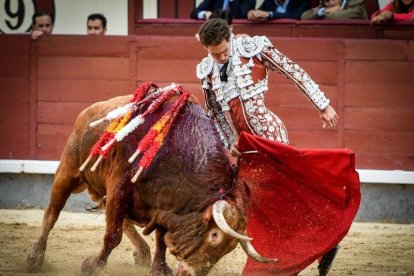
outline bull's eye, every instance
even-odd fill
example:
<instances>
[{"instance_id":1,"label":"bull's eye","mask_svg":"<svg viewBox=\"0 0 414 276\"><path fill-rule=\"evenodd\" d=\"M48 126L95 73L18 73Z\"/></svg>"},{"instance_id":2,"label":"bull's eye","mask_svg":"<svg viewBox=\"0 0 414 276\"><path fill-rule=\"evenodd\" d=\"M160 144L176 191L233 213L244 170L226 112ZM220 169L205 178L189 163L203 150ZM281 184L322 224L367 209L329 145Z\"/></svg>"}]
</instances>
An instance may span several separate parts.
<instances>
[{"instance_id":1,"label":"bull's eye","mask_svg":"<svg viewBox=\"0 0 414 276\"><path fill-rule=\"evenodd\" d=\"M211 230L209 234L208 240L211 245L216 245L220 243L221 243L222 239L223 239L223 235L221 231L219 229L215 228Z\"/></svg>"}]
</instances>

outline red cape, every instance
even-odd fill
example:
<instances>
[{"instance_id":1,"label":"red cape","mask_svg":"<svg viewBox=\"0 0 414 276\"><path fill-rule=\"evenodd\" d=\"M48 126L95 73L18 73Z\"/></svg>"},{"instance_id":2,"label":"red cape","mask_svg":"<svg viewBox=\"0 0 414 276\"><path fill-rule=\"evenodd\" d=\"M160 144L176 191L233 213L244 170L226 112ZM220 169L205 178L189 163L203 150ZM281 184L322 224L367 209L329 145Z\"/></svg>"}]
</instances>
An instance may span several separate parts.
<instances>
[{"instance_id":1,"label":"red cape","mask_svg":"<svg viewBox=\"0 0 414 276\"><path fill-rule=\"evenodd\" d=\"M248 222L247 231L248 235L253 238L252 244L263 257L278 258L278 262L270 263L261 263L249 258L243 271L243 275L291 275L302 270L340 242L347 233L358 210L360 202L360 184L358 174L355 170L355 156L351 151L344 149L334 149L330 150L310 149L299 150L283 144L254 136L244 132L240 136L238 147L241 152L255 150L259 153L246 154L240 159L238 179L244 181L248 186L251 193L247 211Z\"/></svg>"}]
</instances>

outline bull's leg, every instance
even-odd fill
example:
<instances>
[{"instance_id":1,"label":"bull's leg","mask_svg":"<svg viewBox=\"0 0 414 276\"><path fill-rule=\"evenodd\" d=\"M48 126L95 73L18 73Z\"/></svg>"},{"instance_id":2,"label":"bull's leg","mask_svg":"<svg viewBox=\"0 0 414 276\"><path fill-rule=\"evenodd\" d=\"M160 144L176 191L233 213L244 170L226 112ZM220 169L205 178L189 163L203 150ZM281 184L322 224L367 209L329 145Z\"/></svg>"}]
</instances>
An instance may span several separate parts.
<instances>
[{"instance_id":1,"label":"bull's leg","mask_svg":"<svg viewBox=\"0 0 414 276\"><path fill-rule=\"evenodd\" d=\"M127 191L120 191L124 187L118 187L117 189L107 190L106 213L106 231L104 237L104 241L103 246L101 250L97 255L93 255L85 259L82 264L81 268L82 272L90 274L94 273L98 269L102 269L106 265L108 257L114 248L118 246L121 241L122 237L123 227L123 222L125 217L125 213L127 208L126 201L127 203L126 195L131 194Z\"/></svg>"},{"instance_id":2,"label":"bull's leg","mask_svg":"<svg viewBox=\"0 0 414 276\"><path fill-rule=\"evenodd\" d=\"M58 218L60 213L72 191L78 190L82 188L82 185L78 179L74 177L70 170L65 170L62 165L58 170L54 179L52 186L50 201L43 218L41 235L31 249L27 257L26 264L28 272L34 272L39 271L43 263L47 244L47 240L50 232L54 226Z\"/></svg>"},{"instance_id":3,"label":"bull's leg","mask_svg":"<svg viewBox=\"0 0 414 276\"><path fill-rule=\"evenodd\" d=\"M172 275L172 271L168 266L167 262L166 261L166 249L167 247L164 241L165 230L156 229L156 250L154 256L154 258L151 269L153 275Z\"/></svg>"},{"instance_id":4,"label":"bull's leg","mask_svg":"<svg viewBox=\"0 0 414 276\"><path fill-rule=\"evenodd\" d=\"M124 234L127 236L133 245L135 249L133 253L135 264L149 268L151 263L151 258L150 247L145 241L139 234L132 223L127 220L124 220L123 227Z\"/></svg>"}]
</instances>

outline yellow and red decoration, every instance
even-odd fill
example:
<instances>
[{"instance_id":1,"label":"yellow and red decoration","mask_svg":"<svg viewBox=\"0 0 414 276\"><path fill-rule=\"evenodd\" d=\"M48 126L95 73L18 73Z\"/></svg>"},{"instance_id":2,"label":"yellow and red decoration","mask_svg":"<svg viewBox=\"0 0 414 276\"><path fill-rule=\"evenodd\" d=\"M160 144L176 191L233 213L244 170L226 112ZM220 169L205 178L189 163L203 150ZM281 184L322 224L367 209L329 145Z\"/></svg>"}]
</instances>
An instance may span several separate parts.
<instances>
[{"instance_id":1,"label":"yellow and red decoration","mask_svg":"<svg viewBox=\"0 0 414 276\"><path fill-rule=\"evenodd\" d=\"M168 99L177 94L181 95L169 110L155 123L139 143L136 151L128 161L132 163L139 154L144 153L138 165L138 169L131 181L135 183L141 172L151 164L162 145L172 125L180 112L185 105L190 95L189 91L184 92L182 86L174 84L161 89L152 82L146 82L138 87L129 103L123 106L109 112L105 117L90 123L90 126L93 127L106 120L112 121L92 148L89 156L80 168L80 172L84 170L93 157L99 155L98 159L91 168L91 171L95 171L100 162L108 157L109 153L115 144L115 142L120 142L130 133L143 123L145 116L155 111ZM138 115L131 119L134 114L142 104L151 102L146 111Z\"/></svg>"}]
</instances>

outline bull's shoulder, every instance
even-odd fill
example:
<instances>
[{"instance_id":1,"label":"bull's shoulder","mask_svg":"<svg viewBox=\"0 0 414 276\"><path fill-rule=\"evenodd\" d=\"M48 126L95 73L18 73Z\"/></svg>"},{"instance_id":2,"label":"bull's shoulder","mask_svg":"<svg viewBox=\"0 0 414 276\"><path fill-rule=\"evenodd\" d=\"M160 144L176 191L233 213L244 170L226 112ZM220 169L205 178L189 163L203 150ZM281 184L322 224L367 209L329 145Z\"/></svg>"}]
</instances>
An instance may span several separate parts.
<instances>
[{"instance_id":1,"label":"bull's shoulder","mask_svg":"<svg viewBox=\"0 0 414 276\"><path fill-rule=\"evenodd\" d=\"M129 102L132 96L128 95L126 96L120 96L109 99L109 100L97 102L89 106L82 111L80 113L75 121L73 130L70 138L78 139L82 139L83 135L85 135L85 130L89 130L89 132L93 132L102 133L107 124L102 124L95 128L90 128L88 124L106 116L107 113L112 110Z\"/></svg>"},{"instance_id":2,"label":"bull's shoulder","mask_svg":"<svg viewBox=\"0 0 414 276\"><path fill-rule=\"evenodd\" d=\"M126 95L124 96L120 96L109 99L109 100L97 102L91 105L81 112L79 116L92 116L96 117L98 115L102 115L101 117L105 116L108 112L116 108L126 104L128 103L132 96L130 95Z\"/></svg>"},{"instance_id":3,"label":"bull's shoulder","mask_svg":"<svg viewBox=\"0 0 414 276\"><path fill-rule=\"evenodd\" d=\"M109 100L97 102L84 109L78 116L77 121L76 119L75 125L82 125L87 124L92 121L105 117L108 112L118 107L128 103L132 96L130 94L125 96L120 96L109 99Z\"/></svg>"}]
</instances>

